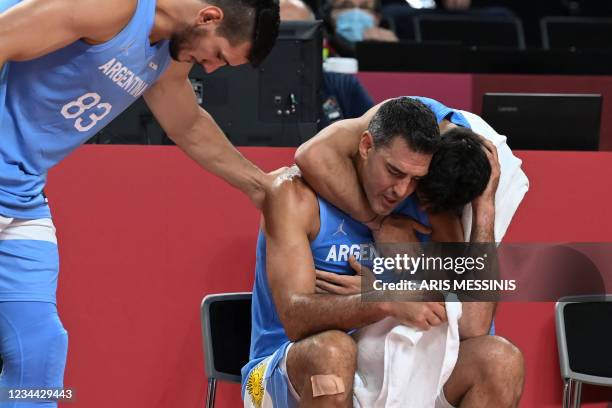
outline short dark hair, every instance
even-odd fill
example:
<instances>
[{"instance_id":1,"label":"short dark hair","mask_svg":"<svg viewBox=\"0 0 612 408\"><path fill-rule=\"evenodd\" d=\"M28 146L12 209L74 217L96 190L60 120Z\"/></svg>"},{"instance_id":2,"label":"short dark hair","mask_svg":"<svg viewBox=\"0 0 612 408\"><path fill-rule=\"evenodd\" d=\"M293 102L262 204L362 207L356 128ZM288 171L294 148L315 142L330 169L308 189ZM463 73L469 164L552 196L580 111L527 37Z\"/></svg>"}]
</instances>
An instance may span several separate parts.
<instances>
[{"instance_id":1,"label":"short dark hair","mask_svg":"<svg viewBox=\"0 0 612 408\"><path fill-rule=\"evenodd\" d=\"M433 154L437 150L440 139L439 129L435 115L428 107L418 100L406 97L400 97L388 101L381 105L369 124L368 130L372 135L375 148L387 146L396 137L400 137L405 140L409 147L418 153Z\"/></svg>"},{"instance_id":2,"label":"short dark hair","mask_svg":"<svg viewBox=\"0 0 612 408\"><path fill-rule=\"evenodd\" d=\"M226 38L232 46L238 45L248 41L252 42L251 48L248 59L251 64L256 67L265 59L272 49L278 36L280 21L279 5L277 0L204 0L208 3L222 9L224 13L224 18L218 29L218 34Z\"/></svg>"},{"instance_id":3,"label":"short dark hair","mask_svg":"<svg viewBox=\"0 0 612 408\"><path fill-rule=\"evenodd\" d=\"M434 213L448 210L455 211L460 211L462 207L480 195L487 186L491 172L491 168L488 158L483 150L484 146L479 135L466 128L456 127L442 134L442 139L438 151L433 155L428 174L419 183L417 189L420 199L428 206L428 210Z\"/></svg>"}]
</instances>

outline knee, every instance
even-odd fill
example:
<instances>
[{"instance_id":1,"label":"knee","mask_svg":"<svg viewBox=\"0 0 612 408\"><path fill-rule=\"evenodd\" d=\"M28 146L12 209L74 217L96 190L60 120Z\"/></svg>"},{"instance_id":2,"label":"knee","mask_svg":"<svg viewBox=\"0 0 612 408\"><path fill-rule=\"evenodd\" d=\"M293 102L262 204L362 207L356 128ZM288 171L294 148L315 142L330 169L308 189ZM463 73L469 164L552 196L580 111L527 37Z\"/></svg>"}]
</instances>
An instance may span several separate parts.
<instances>
[{"instance_id":1,"label":"knee","mask_svg":"<svg viewBox=\"0 0 612 408\"><path fill-rule=\"evenodd\" d=\"M335 330L330 330L316 335L313 339L313 346L312 355L323 365L335 368L349 368L354 371L356 365L357 355L357 347L353 339L347 334L341 331Z\"/></svg>"},{"instance_id":2,"label":"knee","mask_svg":"<svg viewBox=\"0 0 612 408\"><path fill-rule=\"evenodd\" d=\"M342 331L330 330L310 337L298 346L300 351L293 353L290 349L287 367L289 378L301 397L309 401L321 397L319 406L342 407L347 407L352 397L352 384L356 369L357 353L357 346L351 337ZM318 394L317 390L324 393Z\"/></svg>"},{"instance_id":3,"label":"knee","mask_svg":"<svg viewBox=\"0 0 612 408\"><path fill-rule=\"evenodd\" d=\"M524 376L524 361L522 353L519 349L507 340L498 336L488 336L487 343L482 349L481 371L483 380L492 388L502 401L502 406L515 406L520 398L522 392Z\"/></svg>"},{"instance_id":4,"label":"knee","mask_svg":"<svg viewBox=\"0 0 612 408\"><path fill-rule=\"evenodd\" d=\"M487 365L490 374L495 377L504 376L508 379L522 379L524 372L524 362L522 352L514 345L503 337L497 336L489 336L489 343L485 348L485 354L491 363Z\"/></svg>"}]
</instances>

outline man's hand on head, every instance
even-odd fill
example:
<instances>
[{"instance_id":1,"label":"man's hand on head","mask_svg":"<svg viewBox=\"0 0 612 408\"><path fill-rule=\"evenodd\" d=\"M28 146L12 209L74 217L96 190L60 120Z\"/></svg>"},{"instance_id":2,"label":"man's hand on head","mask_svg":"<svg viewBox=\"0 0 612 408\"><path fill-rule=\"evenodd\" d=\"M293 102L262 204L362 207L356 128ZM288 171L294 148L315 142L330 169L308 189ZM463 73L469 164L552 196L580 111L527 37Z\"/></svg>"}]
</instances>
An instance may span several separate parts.
<instances>
[{"instance_id":1,"label":"man's hand on head","mask_svg":"<svg viewBox=\"0 0 612 408\"><path fill-rule=\"evenodd\" d=\"M472 201L472 206L475 212L478 212L480 208L488 209L494 209L495 200L495 196L499 183L500 175L501 173L497 149L491 141L483 138L482 141L483 145L483 149L489 161L491 168L491 174L487 186L481 195Z\"/></svg>"}]
</instances>

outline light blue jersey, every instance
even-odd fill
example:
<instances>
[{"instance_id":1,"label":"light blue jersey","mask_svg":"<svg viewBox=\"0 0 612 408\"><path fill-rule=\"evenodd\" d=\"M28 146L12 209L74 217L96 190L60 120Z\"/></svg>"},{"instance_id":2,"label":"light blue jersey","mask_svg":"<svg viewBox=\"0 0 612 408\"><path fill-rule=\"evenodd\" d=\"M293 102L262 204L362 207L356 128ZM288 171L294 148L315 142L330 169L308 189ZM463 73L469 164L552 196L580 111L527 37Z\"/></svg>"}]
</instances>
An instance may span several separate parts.
<instances>
[{"instance_id":1,"label":"light blue jersey","mask_svg":"<svg viewBox=\"0 0 612 408\"><path fill-rule=\"evenodd\" d=\"M319 208L320 228L317 236L310 245L316 269L340 274L353 275L354 273L348 262L350 255L354 255L359 258L358 253L361 245L373 242L371 232L366 226L350 217L323 199L318 198ZM243 384L243 395L247 375L260 361L276 352L279 348L287 345L289 341L276 310L268 282L266 267L266 242L263 234L260 230L257 244L256 257L256 273L252 301L252 323L250 361L242 370ZM406 215L429 227L428 215L418 209L418 204L414 198L410 197L396 208L393 213ZM277 361L272 361L267 373L273 373L271 367L275 367L284 353L277 353ZM427 241L429 237L422 234L416 233L420 241Z\"/></svg>"},{"instance_id":2,"label":"light blue jersey","mask_svg":"<svg viewBox=\"0 0 612 408\"><path fill-rule=\"evenodd\" d=\"M151 45L148 40L155 18L155 0L139 0L135 13L129 23L113 39L98 45L90 45L80 40L47 55L26 62L7 62L0 73L0 215L22 219L49 218L50 214L43 192L48 170L76 148L94 135L144 93L156 81L166 68L170 60L167 40ZM0 0L0 12L5 11L19 1Z\"/></svg>"},{"instance_id":3,"label":"light blue jersey","mask_svg":"<svg viewBox=\"0 0 612 408\"><path fill-rule=\"evenodd\" d=\"M442 122L444 119L448 120L456 125L469 129L472 129L467 120L462 113L458 111L448 107L439 102L431 98L415 96L409 97L418 100L428 107L434 114L438 123Z\"/></svg>"}]
</instances>

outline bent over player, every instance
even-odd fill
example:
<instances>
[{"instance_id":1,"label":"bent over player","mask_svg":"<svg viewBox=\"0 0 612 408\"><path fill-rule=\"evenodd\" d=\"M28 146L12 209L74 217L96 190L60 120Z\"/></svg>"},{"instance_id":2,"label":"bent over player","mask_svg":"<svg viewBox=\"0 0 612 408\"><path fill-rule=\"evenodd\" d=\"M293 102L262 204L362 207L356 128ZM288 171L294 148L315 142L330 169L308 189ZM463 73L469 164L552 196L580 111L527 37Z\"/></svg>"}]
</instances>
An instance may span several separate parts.
<instances>
[{"instance_id":1,"label":"bent over player","mask_svg":"<svg viewBox=\"0 0 612 408\"><path fill-rule=\"evenodd\" d=\"M43 190L48 170L101 129L142 95L169 137L196 162L246 193L257 205L261 203L266 176L231 145L209 114L199 107L187 76L193 63L201 64L207 73L225 65L259 64L272 48L278 33L279 16L278 5L272 0L107 0L0 0L0 355L4 363L0 387L62 387L68 337L58 317L55 303L59 261L54 226ZM39 405L56 406L53 401L39 401ZM30 403L21 403L19 407L28 408Z\"/></svg>"}]
</instances>

